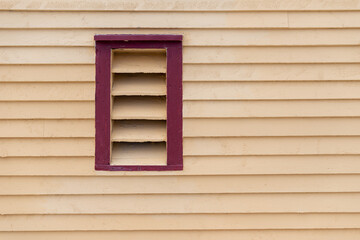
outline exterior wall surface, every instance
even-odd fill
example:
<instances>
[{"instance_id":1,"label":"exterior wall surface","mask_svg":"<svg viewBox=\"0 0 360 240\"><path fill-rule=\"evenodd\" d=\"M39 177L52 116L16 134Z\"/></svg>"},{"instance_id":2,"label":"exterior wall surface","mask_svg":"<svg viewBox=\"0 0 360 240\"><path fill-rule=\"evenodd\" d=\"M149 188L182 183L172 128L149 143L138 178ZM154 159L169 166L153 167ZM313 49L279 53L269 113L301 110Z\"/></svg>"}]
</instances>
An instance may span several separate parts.
<instances>
[{"instance_id":1,"label":"exterior wall surface","mask_svg":"<svg viewBox=\"0 0 360 240\"><path fill-rule=\"evenodd\" d=\"M0 0L0 240L76 240L80 239L93 240L193 239L206 240L360 240L360 0L314 0L173 0L133 0L83 1ZM184 171L164 172L103 172L94 170L94 126L95 54L93 38L94 34L184 34L183 60Z\"/></svg>"}]
</instances>

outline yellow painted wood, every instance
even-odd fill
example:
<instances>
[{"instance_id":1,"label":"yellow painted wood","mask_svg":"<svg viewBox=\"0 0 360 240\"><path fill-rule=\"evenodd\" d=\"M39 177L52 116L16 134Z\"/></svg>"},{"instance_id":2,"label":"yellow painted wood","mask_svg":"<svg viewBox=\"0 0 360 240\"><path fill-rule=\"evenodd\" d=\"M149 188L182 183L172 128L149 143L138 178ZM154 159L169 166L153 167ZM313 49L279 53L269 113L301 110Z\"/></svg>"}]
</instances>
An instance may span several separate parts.
<instances>
[{"instance_id":1,"label":"yellow painted wood","mask_svg":"<svg viewBox=\"0 0 360 240\"><path fill-rule=\"evenodd\" d=\"M360 94L360 82L258 82L254 83L234 82L190 82L184 84L184 100L222 99L226 100L241 99L292 99L338 99L359 98Z\"/></svg>"},{"instance_id":2,"label":"yellow painted wood","mask_svg":"<svg viewBox=\"0 0 360 240\"><path fill-rule=\"evenodd\" d=\"M359 179L360 173L359 130L359 38L359 1L273 0L235 1L231 0L119 1L108 0L101 2L85 0L71 1L3 0L0 10L0 138L0 239L12 240L19 239L90 239L177 239L236 240L240 239L359 240ZM184 171L112 172L94 170L95 51L93 38L94 34L184 34L183 94L184 100ZM113 92L117 95L166 95L165 85L159 81L125 78L123 82L114 81ZM143 163L166 164L166 146L163 142L158 148L125 149L117 148L121 154L115 159L124 164L138 163L139 153ZM125 109L115 101L114 107L129 118L165 119L165 101L140 108L133 108L142 102L119 97L132 106ZM112 128L118 141L149 139L148 126L140 124L137 128L120 127L115 123ZM163 124L155 128L160 140L166 140ZM128 71L131 58L117 65ZM141 66L142 62L137 60L132 66Z\"/></svg>"},{"instance_id":3,"label":"yellow painted wood","mask_svg":"<svg viewBox=\"0 0 360 240\"><path fill-rule=\"evenodd\" d=\"M355 21L359 16L360 12L358 11L347 12L343 11L344 12L338 11L340 12L294 12L288 13L288 26L291 28L295 28L299 27L304 28L354 28L359 27L359 22ZM316 22L314 21L316 18Z\"/></svg>"},{"instance_id":4,"label":"yellow painted wood","mask_svg":"<svg viewBox=\"0 0 360 240\"><path fill-rule=\"evenodd\" d=\"M118 1L112 0L108 0L97 3L90 0L83 0L74 2L69 0L62 1L60 5L57 1L48 1L46 5L40 0L32 0L30 3L19 0L5 0L0 8L1 10L25 10L50 11L54 10L81 11L163 11L247 11L260 11L285 10L289 11L310 10L316 10L320 11L329 10L360 10L360 2L357 0L352 0L344 2L345 3L333 0L328 1L306 0L294 0L290 1L286 0L253 0L250 5L248 1L242 1L228 0L224 1L218 0L198 0L195 5L191 5L192 1L186 0L166 1L164 5L164 1L151 1L151 3L140 1L142 0L124 0Z\"/></svg>"},{"instance_id":5,"label":"yellow painted wood","mask_svg":"<svg viewBox=\"0 0 360 240\"><path fill-rule=\"evenodd\" d=\"M184 64L183 69L183 81L275 81L351 81L360 79L360 64L325 64L320 64ZM95 65L68 65L0 65L0 82L60 82L95 81Z\"/></svg>"},{"instance_id":6,"label":"yellow painted wood","mask_svg":"<svg viewBox=\"0 0 360 240\"><path fill-rule=\"evenodd\" d=\"M317 213L321 212L344 213L359 212L360 208L358 204L360 197L360 193L289 193L257 194L190 194L136 195L88 195L50 196L2 196L0 199L0 209L3 214L101 214L131 213L133 214L148 213L305 213Z\"/></svg>"},{"instance_id":7,"label":"yellow painted wood","mask_svg":"<svg viewBox=\"0 0 360 240\"><path fill-rule=\"evenodd\" d=\"M360 192L360 187L358 183L360 179L360 174L355 175L280 175L266 176L262 175L234 176L158 176L116 177L96 176L98 177L45 177L0 177L0 195L70 195L93 194L140 194L205 193L306 193L329 192Z\"/></svg>"},{"instance_id":8,"label":"yellow painted wood","mask_svg":"<svg viewBox=\"0 0 360 240\"><path fill-rule=\"evenodd\" d=\"M188 156L205 155L285 155L305 155L328 154L360 154L360 150L358 146L360 143L360 137L280 137L276 138L270 137L236 137L232 138L228 137L229 138L187 138L184 142L184 155Z\"/></svg>"},{"instance_id":9,"label":"yellow painted wood","mask_svg":"<svg viewBox=\"0 0 360 240\"><path fill-rule=\"evenodd\" d=\"M158 143L151 142L141 143L134 143L112 143L111 161L110 165L166 165L167 158L166 157L166 144L162 142Z\"/></svg>"},{"instance_id":10,"label":"yellow painted wood","mask_svg":"<svg viewBox=\"0 0 360 240\"><path fill-rule=\"evenodd\" d=\"M241 63L360 63L360 46L337 46L311 47L307 46L289 47L222 47L214 47L184 47L183 52L183 62L187 64ZM0 47L0 64L95 64L95 53L93 47L40 47ZM156 55L138 53L140 54L124 54L123 59L115 54L113 58L112 72L131 73L143 72L164 73L166 70L166 61L165 56L160 54ZM151 64L147 62L152 59Z\"/></svg>"},{"instance_id":11,"label":"yellow painted wood","mask_svg":"<svg viewBox=\"0 0 360 240\"><path fill-rule=\"evenodd\" d=\"M161 97L116 97L113 104L112 115L112 120L119 119L139 119L160 120L166 120L166 103L165 98Z\"/></svg>"},{"instance_id":12,"label":"yellow painted wood","mask_svg":"<svg viewBox=\"0 0 360 240\"><path fill-rule=\"evenodd\" d=\"M5 29L10 28L277 28L288 28L287 12L260 12L255 15L251 12L241 12L237 13L229 12L210 13L204 14L200 12L182 12L178 13L160 12L153 13L151 12L140 12L135 14L132 12L124 12L120 14L116 12L39 12L34 11L28 12L22 12L2 11L0 15L1 28ZM351 20L358 16L356 14Z\"/></svg>"},{"instance_id":13,"label":"yellow painted wood","mask_svg":"<svg viewBox=\"0 0 360 240\"><path fill-rule=\"evenodd\" d=\"M359 118L344 118L308 118L300 119L296 118L290 119L285 118L283 119L184 119L184 137L190 137L213 136L320 136L357 136L360 134L353 126L359 124ZM94 120L0 120L0 137L17 137L21 138L36 137L94 137ZM113 129L115 137L121 136L120 132L124 131L124 135L131 134L128 139L132 139L146 129L152 130L145 127L152 123L151 121L145 121L140 124L141 131L136 127L132 128L126 124L123 128L116 121ZM147 138L156 133L162 133L157 139L165 140L165 125L153 123L157 125L157 130L151 134L145 135L142 137Z\"/></svg>"},{"instance_id":14,"label":"yellow painted wood","mask_svg":"<svg viewBox=\"0 0 360 240\"><path fill-rule=\"evenodd\" d=\"M126 214L118 215L91 215L87 216L77 215L33 215L35 216L24 215L0 216L0 229L4 231L86 231L113 230L121 231L132 230L231 230L240 229L244 230L257 229L329 229L347 229L359 227L359 214L263 214L188 214L166 215L130 215Z\"/></svg>"},{"instance_id":15,"label":"yellow painted wood","mask_svg":"<svg viewBox=\"0 0 360 240\"><path fill-rule=\"evenodd\" d=\"M308 100L298 101L294 100L290 101L272 101L267 101L185 101L183 108L185 118L227 118L250 117L352 117L359 116L360 110L358 107L360 103L356 100Z\"/></svg>"},{"instance_id":16,"label":"yellow painted wood","mask_svg":"<svg viewBox=\"0 0 360 240\"><path fill-rule=\"evenodd\" d=\"M0 48L0 64L95 64L95 52L93 47L30 47L15 47L17 48L9 47ZM52 76L48 76L49 78Z\"/></svg>"},{"instance_id":17,"label":"yellow painted wood","mask_svg":"<svg viewBox=\"0 0 360 240\"><path fill-rule=\"evenodd\" d=\"M257 174L270 175L283 174L281 175L304 174L360 174L359 155L296 155L268 156L194 156L184 157L184 171L172 171L154 172L150 171L142 172L126 172L118 171L112 172L94 171L94 157L40 157L2 158L0 162L0 176L10 176L14 175L23 176L155 176L192 175L196 176L209 175L252 175Z\"/></svg>"},{"instance_id":18,"label":"yellow painted wood","mask_svg":"<svg viewBox=\"0 0 360 240\"><path fill-rule=\"evenodd\" d=\"M0 102L0 119L93 119L95 110L94 101L88 102L26 102Z\"/></svg>"},{"instance_id":19,"label":"yellow painted wood","mask_svg":"<svg viewBox=\"0 0 360 240\"><path fill-rule=\"evenodd\" d=\"M246 100L287 99L358 99L360 95L360 82L344 82L340 81L328 82L259 82L249 83L239 82L235 83L230 81L215 82L211 81L207 82L202 81L198 82L184 82L184 100L233 100L242 99ZM91 101L95 100L94 94L95 90L94 83L24 83L0 83L0 101ZM115 79L112 92L113 96L130 96L134 95L153 96L157 96L166 95L166 85L165 80L160 76L151 76L129 77L126 76Z\"/></svg>"},{"instance_id":20,"label":"yellow painted wood","mask_svg":"<svg viewBox=\"0 0 360 240\"><path fill-rule=\"evenodd\" d=\"M80 138L76 139L33 139L0 139L0 157L13 157L17 156L21 157L42 156L94 156L94 142L93 138L87 139Z\"/></svg>"},{"instance_id":21,"label":"yellow painted wood","mask_svg":"<svg viewBox=\"0 0 360 240\"><path fill-rule=\"evenodd\" d=\"M113 84L111 92L113 96L117 96L136 95L140 96L144 95L151 96L155 96L166 95L166 76L162 74L135 74L116 74L113 78Z\"/></svg>"},{"instance_id":22,"label":"yellow painted wood","mask_svg":"<svg viewBox=\"0 0 360 240\"><path fill-rule=\"evenodd\" d=\"M183 40L183 46L328 46L351 45L358 45L360 38L360 29L221 29L131 29L123 29L78 29L74 31L71 29L0 29L0 35L5 35L8 37L0 39L0 46L94 46L93 36L96 34L179 34L187 36Z\"/></svg>"},{"instance_id":23,"label":"yellow painted wood","mask_svg":"<svg viewBox=\"0 0 360 240\"><path fill-rule=\"evenodd\" d=\"M95 100L94 96L95 92L95 84L93 83L30 83L0 83L0 101L41 101L45 100L58 101L74 101L80 100L84 101Z\"/></svg>"},{"instance_id":24,"label":"yellow painted wood","mask_svg":"<svg viewBox=\"0 0 360 240\"><path fill-rule=\"evenodd\" d=\"M203 47L199 48L191 47L184 48L184 62L187 63L261 63L344 63L355 63L360 61L360 47L347 47L341 46L343 47L224 47L220 48L210 47Z\"/></svg>"},{"instance_id":25,"label":"yellow painted wood","mask_svg":"<svg viewBox=\"0 0 360 240\"><path fill-rule=\"evenodd\" d=\"M0 65L0 82L95 82L95 65Z\"/></svg>"},{"instance_id":26,"label":"yellow painted wood","mask_svg":"<svg viewBox=\"0 0 360 240\"><path fill-rule=\"evenodd\" d=\"M222 136L226 137L237 136L353 136L360 136L360 129L353 127L359 125L360 125L360 118L277 118L270 119L266 118L250 118L248 119L244 118L242 119L184 119L183 135L186 137L190 137L211 136L218 137Z\"/></svg>"},{"instance_id":27,"label":"yellow painted wood","mask_svg":"<svg viewBox=\"0 0 360 240\"><path fill-rule=\"evenodd\" d=\"M189 239L210 240L224 239L225 240L262 239L266 239L270 236L276 239L283 240L291 239L304 240L336 240L340 239L349 240L358 240L358 236L360 233L359 229L318 229L320 230L314 229L310 230L231 230L224 231L222 230L202 231L180 231L178 230L164 231L93 231L89 232L85 231L73 231L61 232L55 231L51 232L4 232L0 233L0 237L11 240L21 240L25 238L32 240L47 240L45 239L61 240L66 237L69 240L85 239L92 240L100 239L111 240L116 240L120 238L125 238L131 240L140 240L153 235L158 239L172 239L176 240Z\"/></svg>"},{"instance_id":28,"label":"yellow painted wood","mask_svg":"<svg viewBox=\"0 0 360 240\"><path fill-rule=\"evenodd\" d=\"M65 137L95 137L94 120L82 120L76 119L78 120L0 120L0 138L39 138L44 137L48 138Z\"/></svg>"},{"instance_id":29,"label":"yellow painted wood","mask_svg":"<svg viewBox=\"0 0 360 240\"><path fill-rule=\"evenodd\" d=\"M330 64L322 63L320 64L210 64L184 65L184 81L188 80L209 81L220 81L224 80L241 81L286 81L290 80L301 81L319 81L342 80L360 80L360 64Z\"/></svg>"},{"instance_id":30,"label":"yellow painted wood","mask_svg":"<svg viewBox=\"0 0 360 240\"><path fill-rule=\"evenodd\" d=\"M166 128L166 121L113 121L112 126L112 134L111 134L113 142L146 142L150 141L151 142L166 141L166 135L167 137Z\"/></svg>"}]
</instances>

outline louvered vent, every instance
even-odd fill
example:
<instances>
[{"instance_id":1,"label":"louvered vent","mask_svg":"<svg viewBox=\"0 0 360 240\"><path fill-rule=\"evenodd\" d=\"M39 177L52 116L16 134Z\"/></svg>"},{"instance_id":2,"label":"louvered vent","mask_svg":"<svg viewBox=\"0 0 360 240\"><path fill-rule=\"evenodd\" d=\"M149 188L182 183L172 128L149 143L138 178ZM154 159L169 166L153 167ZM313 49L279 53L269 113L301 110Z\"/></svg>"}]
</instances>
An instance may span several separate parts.
<instances>
[{"instance_id":1,"label":"louvered vent","mask_svg":"<svg viewBox=\"0 0 360 240\"><path fill-rule=\"evenodd\" d=\"M167 165L166 143L167 139L166 122L167 118L166 105L166 49L127 49L113 49L111 68L112 73L111 96L112 101L111 120L111 165Z\"/></svg>"}]
</instances>

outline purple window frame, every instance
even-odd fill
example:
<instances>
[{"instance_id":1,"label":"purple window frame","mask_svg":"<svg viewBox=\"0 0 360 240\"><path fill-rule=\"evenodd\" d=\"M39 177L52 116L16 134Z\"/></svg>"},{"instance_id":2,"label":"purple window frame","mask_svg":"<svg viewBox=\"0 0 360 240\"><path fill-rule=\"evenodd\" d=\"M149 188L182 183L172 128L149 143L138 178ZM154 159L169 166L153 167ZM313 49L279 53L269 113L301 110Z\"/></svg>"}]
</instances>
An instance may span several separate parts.
<instances>
[{"instance_id":1,"label":"purple window frame","mask_svg":"<svg viewBox=\"0 0 360 240\"><path fill-rule=\"evenodd\" d=\"M94 39L96 43L96 81L95 104L95 170L116 171L158 171L183 170L183 152L182 129L182 35L122 35L95 35ZM166 79L167 93L166 103L167 107L167 142L166 146L167 154L167 165L110 165L111 134L110 130L111 122L110 110L111 94L111 49L122 49L126 48L137 48L148 49L155 48L157 49L162 48L166 49L167 65Z\"/></svg>"}]
</instances>

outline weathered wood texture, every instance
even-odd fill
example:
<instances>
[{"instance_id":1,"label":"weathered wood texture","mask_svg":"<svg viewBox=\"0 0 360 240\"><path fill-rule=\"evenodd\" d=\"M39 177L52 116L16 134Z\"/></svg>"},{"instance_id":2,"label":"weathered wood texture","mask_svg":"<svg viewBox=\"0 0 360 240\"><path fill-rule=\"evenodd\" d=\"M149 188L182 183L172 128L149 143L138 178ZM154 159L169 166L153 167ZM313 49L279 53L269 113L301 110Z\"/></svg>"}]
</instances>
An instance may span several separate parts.
<instances>
[{"instance_id":1,"label":"weathered wood texture","mask_svg":"<svg viewBox=\"0 0 360 240\"><path fill-rule=\"evenodd\" d=\"M0 239L13 240L114 239L159 239L240 240L244 239L309 240L358 240L360 235L360 147L360 0L312 0L196 0L140 0L102 1L82 0L46 1L2 0L0 6ZM94 34L180 34L184 35L183 96L184 170L173 172L104 172L94 170L95 51L93 38ZM144 79L128 80L115 85L114 95L124 96L142 93L157 96L166 92L162 81L154 81L148 86L143 84ZM164 103L137 110L115 103L114 107L120 109L119 119L141 113L162 120L165 114L154 115L154 108L164 109ZM120 136L119 131L126 131L126 121L113 129L116 141L134 138L131 134ZM140 122L146 138L148 126ZM164 125L155 126L163 131Z\"/></svg>"}]
</instances>

